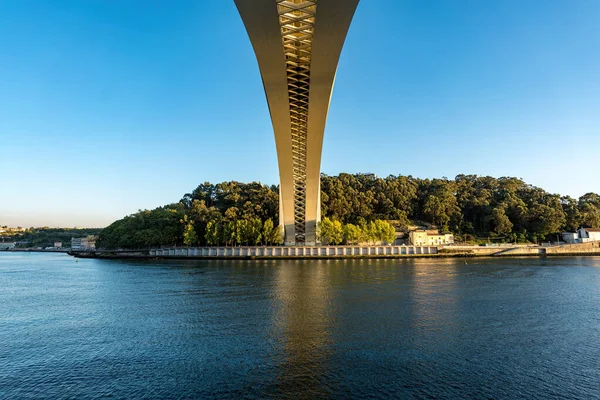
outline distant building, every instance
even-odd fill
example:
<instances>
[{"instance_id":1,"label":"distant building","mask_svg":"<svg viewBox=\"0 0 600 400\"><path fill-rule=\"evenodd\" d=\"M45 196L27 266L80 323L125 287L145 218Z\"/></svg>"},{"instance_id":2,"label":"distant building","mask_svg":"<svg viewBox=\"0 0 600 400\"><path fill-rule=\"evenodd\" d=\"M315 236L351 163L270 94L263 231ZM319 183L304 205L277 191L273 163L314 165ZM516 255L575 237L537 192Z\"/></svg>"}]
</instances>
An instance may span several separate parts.
<instances>
[{"instance_id":1,"label":"distant building","mask_svg":"<svg viewBox=\"0 0 600 400\"><path fill-rule=\"evenodd\" d=\"M579 234L576 232L563 232L561 236L562 236L563 241L568 244L580 243L579 242Z\"/></svg>"},{"instance_id":2,"label":"distant building","mask_svg":"<svg viewBox=\"0 0 600 400\"><path fill-rule=\"evenodd\" d=\"M578 231L579 239L580 237L581 242L598 241L600 241L600 229L598 228L580 228Z\"/></svg>"},{"instance_id":3,"label":"distant building","mask_svg":"<svg viewBox=\"0 0 600 400\"><path fill-rule=\"evenodd\" d=\"M10 249L15 248L16 244L16 242L0 242L0 250L6 250Z\"/></svg>"},{"instance_id":4,"label":"distant building","mask_svg":"<svg viewBox=\"0 0 600 400\"><path fill-rule=\"evenodd\" d=\"M409 244L418 246L429 245L441 245L450 244L454 243L454 239L453 234L441 234L437 231L416 230L409 232Z\"/></svg>"},{"instance_id":5,"label":"distant building","mask_svg":"<svg viewBox=\"0 0 600 400\"><path fill-rule=\"evenodd\" d=\"M562 238L564 242L569 244L589 242L596 241L600 241L600 228L581 228L576 232L562 232Z\"/></svg>"},{"instance_id":6,"label":"distant building","mask_svg":"<svg viewBox=\"0 0 600 400\"><path fill-rule=\"evenodd\" d=\"M63 243L59 241L55 241L54 244L54 248L62 248Z\"/></svg>"},{"instance_id":7,"label":"distant building","mask_svg":"<svg viewBox=\"0 0 600 400\"><path fill-rule=\"evenodd\" d=\"M76 251L93 250L95 249L95 245L96 237L94 236L87 236L89 237L81 238L72 238L71 241L71 250Z\"/></svg>"}]
</instances>

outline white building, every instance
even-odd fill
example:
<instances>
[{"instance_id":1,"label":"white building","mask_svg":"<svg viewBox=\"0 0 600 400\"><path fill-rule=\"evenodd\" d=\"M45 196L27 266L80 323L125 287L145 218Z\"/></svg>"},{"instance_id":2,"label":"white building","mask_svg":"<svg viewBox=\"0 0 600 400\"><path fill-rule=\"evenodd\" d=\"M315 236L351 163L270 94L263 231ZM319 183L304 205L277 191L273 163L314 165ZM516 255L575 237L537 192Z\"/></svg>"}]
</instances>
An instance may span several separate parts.
<instances>
[{"instance_id":1,"label":"white building","mask_svg":"<svg viewBox=\"0 0 600 400\"><path fill-rule=\"evenodd\" d=\"M579 234L576 232L563 232L562 234L562 238L564 242L570 244L579 243Z\"/></svg>"},{"instance_id":2,"label":"white building","mask_svg":"<svg viewBox=\"0 0 600 400\"><path fill-rule=\"evenodd\" d=\"M10 249L15 248L16 244L15 242L0 242L0 250L6 250Z\"/></svg>"},{"instance_id":3,"label":"white building","mask_svg":"<svg viewBox=\"0 0 600 400\"><path fill-rule=\"evenodd\" d=\"M600 228L580 228L578 231L579 239L580 237L581 242L598 241L600 241Z\"/></svg>"},{"instance_id":4,"label":"white building","mask_svg":"<svg viewBox=\"0 0 600 400\"><path fill-rule=\"evenodd\" d=\"M89 237L81 238L72 238L71 241L71 250L75 251L94 250L95 248L95 242L96 238L93 236L87 236Z\"/></svg>"},{"instance_id":5,"label":"white building","mask_svg":"<svg viewBox=\"0 0 600 400\"><path fill-rule=\"evenodd\" d=\"M409 232L409 241L411 245L421 246L432 245L445 245L454 243L454 238L453 234L440 234L436 231L417 230Z\"/></svg>"}]
</instances>

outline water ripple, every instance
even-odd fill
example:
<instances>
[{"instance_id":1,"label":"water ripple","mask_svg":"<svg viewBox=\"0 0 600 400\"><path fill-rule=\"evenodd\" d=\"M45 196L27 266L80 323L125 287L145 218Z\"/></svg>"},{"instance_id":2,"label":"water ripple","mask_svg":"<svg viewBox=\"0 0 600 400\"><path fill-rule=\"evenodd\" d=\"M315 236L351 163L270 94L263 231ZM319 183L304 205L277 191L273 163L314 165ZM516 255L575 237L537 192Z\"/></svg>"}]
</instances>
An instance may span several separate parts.
<instances>
[{"instance_id":1,"label":"water ripple","mask_svg":"<svg viewBox=\"0 0 600 400\"><path fill-rule=\"evenodd\" d=\"M443 399L592 399L600 397L600 258L526 259L477 259L466 265L459 260L406 260L143 262L84 260L74 264L73 259L61 254L0 255L0 399L200 399L221 398L275 399L329 398L385 399L392 398Z\"/></svg>"}]
</instances>

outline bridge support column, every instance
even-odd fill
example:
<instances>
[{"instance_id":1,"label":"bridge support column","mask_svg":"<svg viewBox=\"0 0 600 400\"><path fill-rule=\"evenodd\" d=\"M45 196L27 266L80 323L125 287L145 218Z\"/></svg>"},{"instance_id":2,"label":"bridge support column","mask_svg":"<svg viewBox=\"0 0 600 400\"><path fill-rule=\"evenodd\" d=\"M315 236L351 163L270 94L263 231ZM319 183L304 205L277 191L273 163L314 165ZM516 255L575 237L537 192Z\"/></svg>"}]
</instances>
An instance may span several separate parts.
<instances>
[{"instance_id":1,"label":"bridge support column","mask_svg":"<svg viewBox=\"0 0 600 400\"><path fill-rule=\"evenodd\" d=\"M284 229L284 242L289 245L316 245L316 228L320 218L320 169L323 135L338 62L346 35L359 0L235 0L255 52L262 78L274 131L278 158L280 181L280 223Z\"/></svg>"}]
</instances>

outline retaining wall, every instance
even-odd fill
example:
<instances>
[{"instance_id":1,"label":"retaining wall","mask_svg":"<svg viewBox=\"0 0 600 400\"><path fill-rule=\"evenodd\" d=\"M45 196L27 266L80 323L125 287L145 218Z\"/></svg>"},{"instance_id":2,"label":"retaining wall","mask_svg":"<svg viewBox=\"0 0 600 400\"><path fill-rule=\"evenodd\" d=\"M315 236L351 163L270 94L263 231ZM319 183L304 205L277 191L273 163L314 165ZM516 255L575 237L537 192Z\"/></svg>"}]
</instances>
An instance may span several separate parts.
<instances>
[{"instance_id":1,"label":"retaining wall","mask_svg":"<svg viewBox=\"0 0 600 400\"><path fill-rule=\"evenodd\" d=\"M570 244L553 247L546 248L546 255L565 255L588 254L596 254L600 255L600 242L596 241L594 242L589 242L578 244Z\"/></svg>"},{"instance_id":2,"label":"retaining wall","mask_svg":"<svg viewBox=\"0 0 600 400\"><path fill-rule=\"evenodd\" d=\"M438 254L438 248L434 246L317 246L305 247L291 246L287 247L283 246L263 247L258 246L254 247L205 247L183 248L154 249L149 251L150 257L189 257L200 258L255 257L279 257L310 258L361 257L397 257L415 255L427 255Z\"/></svg>"}]
</instances>

